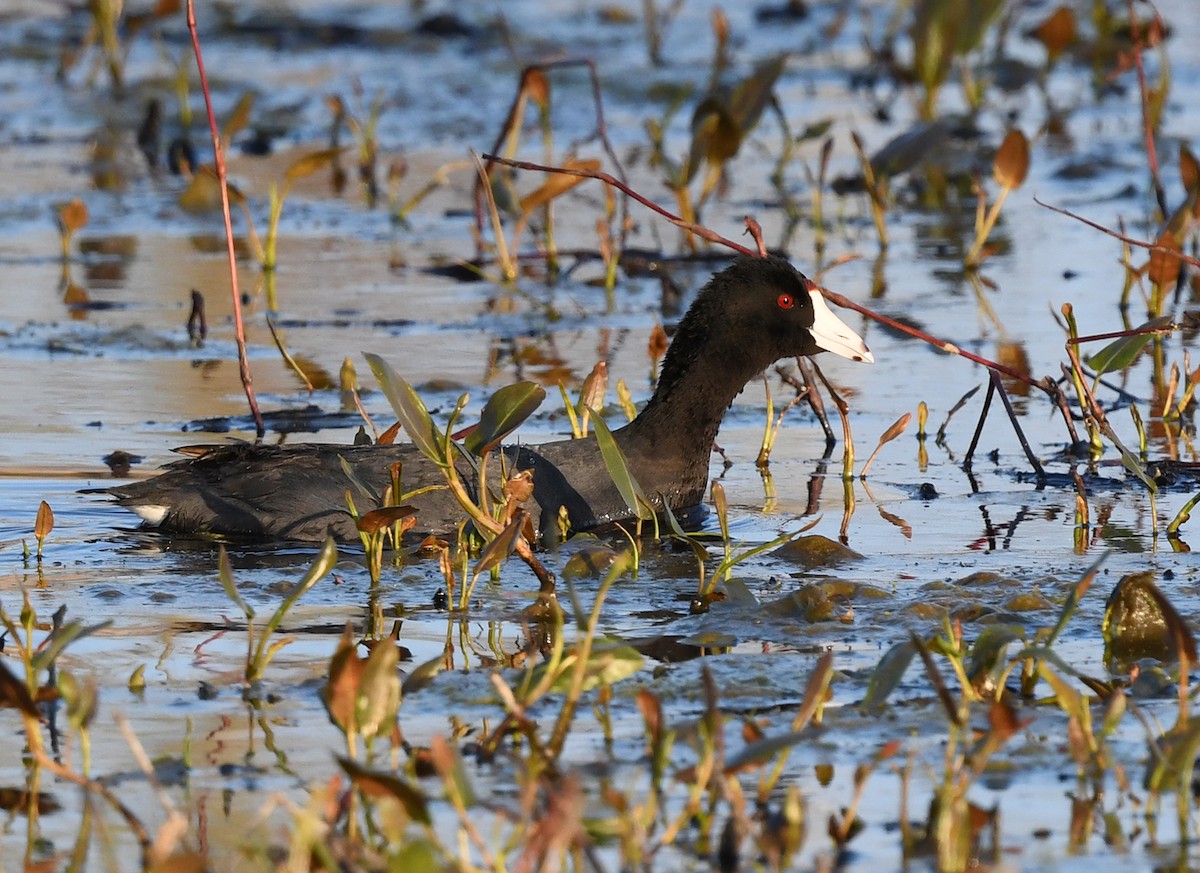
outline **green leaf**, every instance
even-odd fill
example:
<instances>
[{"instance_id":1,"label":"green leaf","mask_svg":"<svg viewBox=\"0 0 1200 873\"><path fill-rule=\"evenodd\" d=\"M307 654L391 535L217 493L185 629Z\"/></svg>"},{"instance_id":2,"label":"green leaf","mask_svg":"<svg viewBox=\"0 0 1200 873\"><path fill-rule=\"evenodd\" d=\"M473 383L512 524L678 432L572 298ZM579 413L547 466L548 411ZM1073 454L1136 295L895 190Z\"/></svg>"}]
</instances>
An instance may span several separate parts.
<instances>
[{"instance_id":1,"label":"green leaf","mask_svg":"<svg viewBox=\"0 0 1200 873\"><path fill-rule=\"evenodd\" d=\"M363 353L398 419L414 444L423 455L444 470L450 463L444 450L445 441L440 429L435 425L423 402L409 383L401 377L380 357L372 353Z\"/></svg>"},{"instance_id":2,"label":"green leaf","mask_svg":"<svg viewBox=\"0 0 1200 873\"><path fill-rule=\"evenodd\" d=\"M77 640L93 634L110 626L113 622L107 621L95 625L85 626L82 622L74 621L62 625L53 631L43 642L31 661L32 666L35 671L41 671L49 668L68 645Z\"/></svg>"},{"instance_id":3,"label":"green leaf","mask_svg":"<svg viewBox=\"0 0 1200 873\"><path fill-rule=\"evenodd\" d=\"M1117 339L1086 359L1087 364L1100 375L1125 369L1131 365L1141 350L1153 337L1153 333L1138 333ZM1167 328L1172 322L1172 316L1163 316L1151 320L1138 327L1139 331L1157 328Z\"/></svg>"},{"instance_id":4,"label":"green leaf","mask_svg":"<svg viewBox=\"0 0 1200 873\"><path fill-rule=\"evenodd\" d=\"M411 670L405 678L402 685L402 693L406 695L414 692L430 684L436 675L445 668L445 655L439 654Z\"/></svg>"},{"instance_id":5,"label":"green leaf","mask_svg":"<svg viewBox=\"0 0 1200 873\"><path fill-rule=\"evenodd\" d=\"M1017 624L995 624L984 628L971 648L967 672L969 677L974 681L983 675L996 669L1000 660L1004 657L1005 650L1010 643L1025 638L1025 628Z\"/></svg>"},{"instance_id":6,"label":"green leaf","mask_svg":"<svg viewBox=\"0 0 1200 873\"><path fill-rule=\"evenodd\" d=\"M490 397L482 411L479 424L463 441L464 447L475 456L482 456L493 449L535 411L545 399L546 393L542 387L530 381L521 381L501 388Z\"/></svg>"},{"instance_id":7,"label":"green leaf","mask_svg":"<svg viewBox=\"0 0 1200 873\"><path fill-rule=\"evenodd\" d=\"M610 430L600 415L593 410L593 423L597 443L603 460L610 476L633 516L643 520L648 520L654 517L650 502L628 468L625 459Z\"/></svg>"},{"instance_id":8,"label":"green leaf","mask_svg":"<svg viewBox=\"0 0 1200 873\"><path fill-rule=\"evenodd\" d=\"M252 620L255 615L254 609L242 599L234 581L226 549L223 544L219 547L218 562L218 576L226 595L242 612L248 620Z\"/></svg>"},{"instance_id":9,"label":"green leaf","mask_svg":"<svg viewBox=\"0 0 1200 873\"><path fill-rule=\"evenodd\" d=\"M366 740L390 734L399 710L401 695L401 684L397 670L399 651L395 643L388 638L376 642L366 660L356 701L356 719L359 731Z\"/></svg>"},{"instance_id":10,"label":"green leaf","mask_svg":"<svg viewBox=\"0 0 1200 873\"><path fill-rule=\"evenodd\" d=\"M594 647L586 665L582 691L588 691L602 684L611 686L636 673L645 665L645 659L638 651L629 646L621 644ZM555 692L562 693L569 691L572 685L571 669L575 661L576 655L572 653L564 658L562 671L551 687Z\"/></svg>"},{"instance_id":11,"label":"green leaf","mask_svg":"<svg viewBox=\"0 0 1200 873\"><path fill-rule=\"evenodd\" d=\"M336 544L330 536L325 541L319 554L305 575L288 593L268 622L265 639L279 627L287 613L303 594L309 590L318 581L333 569L338 559Z\"/></svg>"},{"instance_id":12,"label":"green leaf","mask_svg":"<svg viewBox=\"0 0 1200 873\"><path fill-rule=\"evenodd\" d=\"M760 62L750 74L736 86L729 100L730 114L738 127L743 137L756 126L763 112L769 104L776 83L786 64L787 54L783 53Z\"/></svg>"},{"instance_id":13,"label":"green leaf","mask_svg":"<svg viewBox=\"0 0 1200 873\"><path fill-rule=\"evenodd\" d=\"M869 681L867 690L861 705L868 710L882 705L899 684L916 653L916 648L910 640L906 640L892 646L884 655L876 666Z\"/></svg>"}]
</instances>

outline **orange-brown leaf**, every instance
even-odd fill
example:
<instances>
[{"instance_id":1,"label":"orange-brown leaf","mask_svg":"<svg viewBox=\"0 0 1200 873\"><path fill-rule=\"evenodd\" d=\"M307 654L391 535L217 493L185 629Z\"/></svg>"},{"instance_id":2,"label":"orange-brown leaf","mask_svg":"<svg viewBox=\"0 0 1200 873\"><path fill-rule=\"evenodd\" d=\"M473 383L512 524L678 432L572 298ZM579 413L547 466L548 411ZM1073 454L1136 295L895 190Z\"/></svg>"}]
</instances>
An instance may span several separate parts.
<instances>
[{"instance_id":1,"label":"orange-brown leaf","mask_svg":"<svg viewBox=\"0 0 1200 873\"><path fill-rule=\"evenodd\" d=\"M34 531L35 535L38 540L44 539L52 530L54 526L54 517L52 509L47 502L43 500L40 504L37 512Z\"/></svg>"},{"instance_id":2,"label":"orange-brown leaf","mask_svg":"<svg viewBox=\"0 0 1200 873\"><path fill-rule=\"evenodd\" d=\"M1002 187L1014 189L1019 187L1025 180L1030 161L1029 143L1024 134L1017 128L1009 131L996 154L994 164L994 178Z\"/></svg>"},{"instance_id":3,"label":"orange-brown leaf","mask_svg":"<svg viewBox=\"0 0 1200 873\"><path fill-rule=\"evenodd\" d=\"M544 73L538 69L528 69L525 74L523 81L523 87L528 96L542 109L548 108L550 100L550 85Z\"/></svg>"},{"instance_id":4,"label":"orange-brown leaf","mask_svg":"<svg viewBox=\"0 0 1200 873\"><path fill-rule=\"evenodd\" d=\"M1181 143L1179 160L1181 177L1185 190L1194 194L1200 187L1200 164L1195 156L1186 145Z\"/></svg>"},{"instance_id":5,"label":"orange-brown leaf","mask_svg":"<svg viewBox=\"0 0 1200 873\"><path fill-rule=\"evenodd\" d=\"M85 203L78 197L68 202L60 205L58 209L58 218L63 231L67 233L74 233L86 225L89 219L89 214Z\"/></svg>"},{"instance_id":6,"label":"orange-brown leaf","mask_svg":"<svg viewBox=\"0 0 1200 873\"><path fill-rule=\"evenodd\" d=\"M656 324L652 332L649 340L648 353L652 361L656 362L660 360L666 352L669 342L667 335L661 325Z\"/></svg>"},{"instance_id":7,"label":"orange-brown leaf","mask_svg":"<svg viewBox=\"0 0 1200 873\"><path fill-rule=\"evenodd\" d=\"M1052 62L1061 54L1064 49L1075 41L1077 32L1075 14L1069 6L1060 6L1038 26L1033 30L1033 36L1041 42L1047 50L1049 58Z\"/></svg>"},{"instance_id":8,"label":"orange-brown leaf","mask_svg":"<svg viewBox=\"0 0 1200 873\"><path fill-rule=\"evenodd\" d=\"M370 535L390 526L395 521L407 519L415 515L416 509L410 505L381 507L370 511L357 520L356 525L359 530Z\"/></svg>"},{"instance_id":9,"label":"orange-brown leaf","mask_svg":"<svg viewBox=\"0 0 1200 873\"><path fill-rule=\"evenodd\" d=\"M587 177L562 174L552 174L543 185L521 198L520 203L520 213L527 214L551 201L580 184L587 181ZM565 169L578 169L596 172L600 171L601 163L598 159L579 160L571 159L563 163Z\"/></svg>"},{"instance_id":10,"label":"orange-brown leaf","mask_svg":"<svg viewBox=\"0 0 1200 873\"><path fill-rule=\"evenodd\" d=\"M1173 252L1180 252L1180 243L1170 230L1165 230L1157 240L1158 245L1171 251L1164 251L1157 249L1151 251L1147 271L1147 275L1150 280L1160 287L1169 287L1175 284L1181 268L1181 262L1179 256Z\"/></svg>"},{"instance_id":11,"label":"orange-brown leaf","mask_svg":"<svg viewBox=\"0 0 1200 873\"><path fill-rule=\"evenodd\" d=\"M327 165L339 155L344 149L340 148L329 148L306 154L297 160L287 168L285 175L286 181L291 182L313 173Z\"/></svg>"}]
</instances>

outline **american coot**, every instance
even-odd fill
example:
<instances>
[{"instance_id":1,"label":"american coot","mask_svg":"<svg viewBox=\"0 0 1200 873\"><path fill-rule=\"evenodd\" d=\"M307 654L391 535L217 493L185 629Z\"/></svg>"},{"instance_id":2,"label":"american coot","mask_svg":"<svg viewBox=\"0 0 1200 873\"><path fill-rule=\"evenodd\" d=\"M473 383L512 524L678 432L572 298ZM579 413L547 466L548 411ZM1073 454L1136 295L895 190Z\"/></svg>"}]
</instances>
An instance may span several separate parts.
<instances>
[{"instance_id":1,"label":"american coot","mask_svg":"<svg viewBox=\"0 0 1200 873\"><path fill-rule=\"evenodd\" d=\"M707 486L711 448L725 411L748 382L779 358L829 351L865 363L874 358L860 337L832 313L814 285L783 259L743 257L710 279L681 321L664 360L656 391L636 419L613 433L631 471L648 497L682 512L701 503ZM349 464L358 479L382 493L390 479L391 464L401 462L403 492L444 483L443 475L411 445L369 446L310 444L283 446L229 444L171 464L157 477L108 489L118 502L161 531L265 540L321 540L330 534L344 542L358 539L354 521L347 511L346 492L352 490L359 512L369 510L341 465ZM609 476L594 438L506 448L510 467L532 470L534 487L530 510L544 537L556 529L560 507L565 506L574 533L628 517L631 513ZM446 533L466 515L445 488L405 501L417 509L417 532Z\"/></svg>"}]
</instances>

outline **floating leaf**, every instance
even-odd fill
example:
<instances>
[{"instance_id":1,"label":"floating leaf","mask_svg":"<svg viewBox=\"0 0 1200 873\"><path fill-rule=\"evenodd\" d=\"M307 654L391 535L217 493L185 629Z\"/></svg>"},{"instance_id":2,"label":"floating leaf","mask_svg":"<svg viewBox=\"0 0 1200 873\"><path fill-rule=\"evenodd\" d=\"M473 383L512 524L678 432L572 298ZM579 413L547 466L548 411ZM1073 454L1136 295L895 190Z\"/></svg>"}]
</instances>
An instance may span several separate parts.
<instances>
[{"instance_id":1,"label":"floating leaf","mask_svg":"<svg viewBox=\"0 0 1200 873\"><path fill-rule=\"evenodd\" d=\"M775 557L791 561L811 570L820 567L834 566L843 563L862 559L862 555L836 541L822 535L812 535L799 537L783 545L770 554Z\"/></svg>"},{"instance_id":2,"label":"floating leaf","mask_svg":"<svg viewBox=\"0 0 1200 873\"><path fill-rule=\"evenodd\" d=\"M481 456L491 451L510 433L526 420L544 401L546 393L542 387L531 381L522 381L500 388L490 397L481 413L480 422L466 437L463 446L475 456Z\"/></svg>"},{"instance_id":3,"label":"floating leaf","mask_svg":"<svg viewBox=\"0 0 1200 873\"><path fill-rule=\"evenodd\" d=\"M434 423L423 402L409 383L401 377L380 357L372 353L364 353L365 357L399 421L416 447L427 458L444 469L450 462L444 451L444 439L440 430Z\"/></svg>"},{"instance_id":4,"label":"floating leaf","mask_svg":"<svg viewBox=\"0 0 1200 873\"><path fill-rule=\"evenodd\" d=\"M995 179L1001 187L1013 189L1020 187L1026 178L1030 161L1029 143L1024 134L1018 129L1009 130L995 156L993 169Z\"/></svg>"},{"instance_id":5,"label":"floating leaf","mask_svg":"<svg viewBox=\"0 0 1200 873\"><path fill-rule=\"evenodd\" d=\"M1136 333L1119 338L1086 359L1088 364L1098 375L1123 370L1130 366L1144 346L1150 341L1154 334L1142 331L1160 328L1165 329L1172 324L1172 316L1163 316L1151 320L1139 326Z\"/></svg>"}]
</instances>

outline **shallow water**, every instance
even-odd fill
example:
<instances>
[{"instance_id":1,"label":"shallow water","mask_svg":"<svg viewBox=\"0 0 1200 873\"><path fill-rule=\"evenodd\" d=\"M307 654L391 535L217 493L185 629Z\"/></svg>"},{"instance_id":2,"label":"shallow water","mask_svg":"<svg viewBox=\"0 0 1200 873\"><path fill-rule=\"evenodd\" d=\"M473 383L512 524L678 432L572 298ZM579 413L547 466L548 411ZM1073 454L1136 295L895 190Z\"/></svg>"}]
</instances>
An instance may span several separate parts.
<instances>
[{"instance_id":1,"label":"shallow water","mask_svg":"<svg viewBox=\"0 0 1200 873\"><path fill-rule=\"evenodd\" d=\"M24 590L43 621L65 604L68 618L109 625L69 647L59 666L97 683L102 707L93 726L93 766L153 830L167 815L139 772L118 718L126 719L191 824L190 845L204 844L221 869L257 869L246 846L279 845L289 802L304 806L335 773L342 742L318 694L342 628L400 621L409 670L452 649L452 667L403 701L404 737L421 745L456 717L469 725L502 716L488 673L529 641L520 613L537 589L531 572L510 561L499 585L481 584L466 620L434 607L443 579L434 560L387 567L375 591L354 548L287 618L294 642L270 666L260 709L240 698L246 624L217 581L214 545L167 540L136 528L134 518L79 490L114 481L102 458L117 449L142 457L132 475L147 475L179 445L253 437L238 379L219 217L180 210L178 177L148 174L133 138L148 96L170 97L173 63L187 51L179 22L132 43L127 100L113 101L89 57L60 83L53 77L61 46L87 29L82 17L29 4L0 18L0 382L0 606L15 616ZM937 772L946 722L918 665L911 668L884 718L857 712L878 658L910 631L937 631L923 608L938 603L964 617L967 639L996 621L1051 627L1069 590L1103 552L1109 557L1057 650L1077 670L1104 676L1100 627L1106 594L1123 574L1149 569L1187 620L1196 616L1197 564L1163 529L1193 493L1186 481L1151 500L1109 450L1088 495L1094 527L1077 543L1075 490L1059 481L1039 489L1002 411L992 408L970 478L961 466L981 409L976 393L921 464L913 428L883 448L867 479L843 488L840 445L827 461L822 433L808 411L792 409L771 458L772 498L754 464L765 417L765 388L754 383L736 400L718 439L733 464L724 474L735 541L757 545L820 517L812 532L844 540L863 560L810 572L772 555L739 564L730 598L698 616L689 612L698 577L691 553L648 546L638 578L620 581L606 600L599 629L671 653L617 686L611 747L588 709L567 744L566 760L627 790L646 781L637 689L658 694L673 725L702 716L701 666L709 668L725 710L785 731L819 652L833 650L838 674L824 728L794 750L783 777L802 786L810 823L801 866L834 855L822 823L851 798L854 768L892 738ZM350 441L359 422L335 387L343 359L382 353L442 417L469 390L468 421L493 389L521 377L545 382L551 398L520 435L534 443L567 429L555 383L575 389L601 355L639 400L650 393L649 332L664 320L657 277L623 277L611 303L594 283L602 267L588 261L555 286L522 279L516 291L434 275L427 266L472 256L469 171L458 170L399 227L351 182L336 195L324 171L299 181L283 209L276 315L289 349L324 386L310 393L274 352L254 259L239 262L255 387L265 412L318 408L329 417L287 440ZM638 190L667 205L671 197L647 161L644 122L665 112L656 87L705 84L712 54L709 3L687 3L665 34L666 66L648 66L639 25L598 24L596 3L505 3L503 30L490 7L461 13L480 30L467 40L415 38L415 13L386 4L244 3L204 46L221 118L246 88L256 91L255 125L280 131L267 158L231 151L230 172L265 227L267 188L296 157L327 144L327 95L340 94L359 115L382 92L380 166L404 156L400 200L410 198L439 167L492 146L525 62L560 56L596 58L610 136ZM960 272L974 200L943 210L922 209L899 179L886 257L880 257L865 196L826 197L829 261L853 256L822 277L827 286L992 360L1019 346L1034 376L1057 375L1066 356L1054 313L1072 301L1084 334L1121 329L1119 242L1034 204L1034 196L1143 237L1151 198L1132 74L1098 100L1087 67L1061 62L1047 80L1062 131L1035 138L1029 180L1008 199L997 234L1007 247L984 265L986 309ZM836 144L830 177L856 172L849 131L860 131L871 152L915 122L914 100L848 85L867 62L862 37L880 39L891 5L863 1L830 38L838 7L814 4L810 19L783 27L756 24L750 7L728 10L736 72L781 49L797 52L776 90L793 130L830 117ZM1002 863L1024 869L1124 868L1129 859L1098 835L1072 844L1069 793L1078 789L1058 709L1023 707L1025 725L971 799L1000 809ZM960 397L986 380L984 370L848 313L875 353L875 367L822 359L821 367L849 400L860 465L889 424L925 400L934 432ZM1171 90L1159 147L1170 203L1182 200L1176 146L1200 139L1200 27L1187 0L1158 4L1170 27ZM730 169L729 194L706 208L705 222L734 239L752 212L774 245L786 221L769 178L781 143L769 114ZM886 766L872 777L847 867L868 871L900 866L898 777ZM265 616L315 557L312 549L241 547L229 552L241 596ZM1116 743L1135 788L1108 796L1140 865L1189 857L1165 821L1155 841L1136 833L1145 730L1128 716ZM587 78L574 70L553 75L556 155L594 128ZM42 816L30 857L60 862L78 833L82 802L74 786L42 782L62 809ZM1037 392L1012 397L1033 450L1059 475L1067 437L1060 417ZM989 96L981 140L995 147L1009 114L1032 136L1050 115L1044 94L1030 87ZM600 190L584 185L559 210L559 245L594 249ZM811 621L789 597L807 582L833 580L864 587L836 606L841 621ZM63 273L53 207L80 196L91 213ZM106 810L111 848L92 845L93 863L124 868L136 862L136 844ZM677 252L677 231L638 208L630 245ZM42 565L22 556L41 499L56 513ZM0 836L0 861L15 865L28 851L28 819L13 813ZM184 330L191 288L204 291L211 334L193 348ZM1119 381L1146 415L1152 393L1151 362L1144 358ZM512 770L505 761L471 770L482 791L509 798ZM1049 9L1019 15L1009 54L1040 65L1043 49L1018 34ZM804 221L789 241L794 263L813 271L815 231ZM1152 428L1151 456L1195 460L1189 439L1170 440ZM14 741L0 761L0 788L22 786L26 772ZM712 264L670 264L689 301ZM923 818L933 777L917 767L910 818ZM688 108L667 126L674 154L687 150ZM787 169L789 191L805 203L810 189L798 162ZM1177 333L1164 342L1166 359L1182 362L1193 338ZM376 423L390 421L386 400L367 389L363 402ZM1175 716L1170 694L1140 704L1168 724ZM93 305L75 309L63 302L68 282L86 288ZM661 866L704 865L684 842ZM1111 414L1124 441L1137 442L1125 408ZM1017 613L1017 594L1042 593L1045 607ZM545 557L556 573L586 542ZM578 600L589 609L599 583L578 581ZM961 110L961 88L944 87L943 109ZM134 695L126 680L144 664L147 689ZM731 755L743 742L736 717L728 728ZM828 786L812 777L817 764L835 765ZM321 36L321 22L346 28L335 43ZM1068 164L1095 171L1083 181L1062 176ZM792 392L771 376L776 409ZM6 708L0 721L15 736L20 720ZM452 834L452 815L439 805L439 827ZM819 141L798 149L815 166ZM532 129L524 157L541 159ZM1136 293L1130 321L1144 320ZM988 178L989 149L976 160Z\"/></svg>"}]
</instances>

